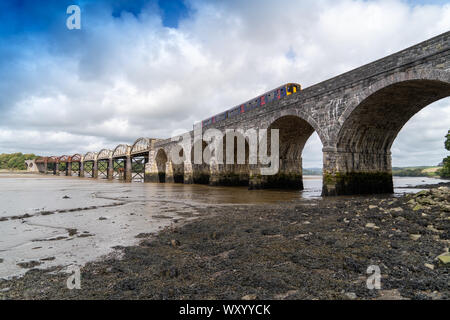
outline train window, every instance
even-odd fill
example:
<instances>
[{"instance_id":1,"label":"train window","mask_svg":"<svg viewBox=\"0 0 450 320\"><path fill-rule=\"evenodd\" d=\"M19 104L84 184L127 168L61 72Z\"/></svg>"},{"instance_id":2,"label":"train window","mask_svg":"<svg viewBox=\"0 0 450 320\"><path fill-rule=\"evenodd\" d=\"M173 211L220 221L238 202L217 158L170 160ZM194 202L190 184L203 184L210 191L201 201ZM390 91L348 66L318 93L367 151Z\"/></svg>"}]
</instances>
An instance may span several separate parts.
<instances>
[{"instance_id":1,"label":"train window","mask_svg":"<svg viewBox=\"0 0 450 320\"><path fill-rule=\"evenodd\" d=\"M296 92L295 89L294 85L291 84L287 86L287 95L289 95L295 92Z\"/></svg>"},{"instance_id":2,"label":"train window","mask_svg":"<svg viewBox=\"0 0 450 320\"><path fill-rule=\"evenodd\" d=\"M224 114L220 114L214 117L215 122L217 122L222 121L226 119L226 113L222 113Z\"/></svg>"}]
</instances>

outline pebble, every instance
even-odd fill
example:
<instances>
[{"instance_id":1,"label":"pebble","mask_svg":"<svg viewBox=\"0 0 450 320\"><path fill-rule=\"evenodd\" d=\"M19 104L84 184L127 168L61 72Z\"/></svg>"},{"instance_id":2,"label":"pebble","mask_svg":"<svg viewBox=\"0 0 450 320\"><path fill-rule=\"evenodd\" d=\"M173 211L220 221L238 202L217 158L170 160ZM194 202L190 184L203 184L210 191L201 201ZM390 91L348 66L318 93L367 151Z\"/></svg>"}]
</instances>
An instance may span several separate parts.
<instances>
[{"instance_id":1,"label":"pebble","mask_svg":"<svg viewBox=\"0 0 450 320\"><path fill-rule=\"evenodd\" d=\"M427 228L428 230L438 233L441 232L432 225L428 225Z\"/></svg>"},{"instance_id":2,"label":"pebble","mask_svg":"<svg viewBox=\"0 0 450 320\"><path fill-rule=\"evenodd\" d=\"M410 234L410 239L414 241L416 241L421 238L421 235L419 234Z\"/></svg>"},{"instance_id":3,"label":"pebble","mask_svg":"<svg viewBox=\"0 0 450 320\"><path fill-rule=\"evenodd\" d=\"M434 265L432 264L425 263L424 266L432 270L434 270Z\"/></svg>"},{"instance_id":4,"label":"pebble","mask_svg":"<svg viewBox=\"0 0 450 320\"><path fill-rule=\"evenodd\" d=\"M438 256L437 258L441 263L446 264L444 265L450 264L450 254L449 252L445 252L447 253L444 253Z\"/></svg>"},{"instance_id":5,"label":"pebble","mask_svg":"<svg viewBox=\"0 0 450 320\"><path fill-rule=\"evenodd\" d=\"M344 294L348 297L348 298L353 300L357 298L356 294L352 292L348 292Z\"/></svg>"}]
</instances>

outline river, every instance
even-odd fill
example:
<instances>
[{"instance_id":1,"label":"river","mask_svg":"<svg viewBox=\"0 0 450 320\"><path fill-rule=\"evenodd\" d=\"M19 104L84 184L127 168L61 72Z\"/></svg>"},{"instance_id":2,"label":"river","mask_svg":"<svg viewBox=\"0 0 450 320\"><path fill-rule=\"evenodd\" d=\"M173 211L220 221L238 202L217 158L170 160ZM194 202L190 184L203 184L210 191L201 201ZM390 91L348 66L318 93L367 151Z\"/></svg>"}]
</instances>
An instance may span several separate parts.
<instances>
[{"instance_id":1,"label":"river","mask_svg":"<svg viewBox=\"0 0 450 320\"><path fill-rule=\"evenodd\" d=\"M0 279L23 275L30 267L45 268L56 266L82 265L87 262L114 252L113 247L132 245L139 241L138 235L144 233L153 233L180 220L193 219L198 215L197 208L212 205L245 205L316 198L320 197L322 181L320 176L304 176L305 191L250 190L243 187L213 187L197 185L137 183L124 183L117 181L98 180L25 174L0 174ZM440 179L426 178L394 177L395 191L397 195L406 192L416 192L420 189L405 188L418 185L439 183Z\"/></svg>"}]
</instances>

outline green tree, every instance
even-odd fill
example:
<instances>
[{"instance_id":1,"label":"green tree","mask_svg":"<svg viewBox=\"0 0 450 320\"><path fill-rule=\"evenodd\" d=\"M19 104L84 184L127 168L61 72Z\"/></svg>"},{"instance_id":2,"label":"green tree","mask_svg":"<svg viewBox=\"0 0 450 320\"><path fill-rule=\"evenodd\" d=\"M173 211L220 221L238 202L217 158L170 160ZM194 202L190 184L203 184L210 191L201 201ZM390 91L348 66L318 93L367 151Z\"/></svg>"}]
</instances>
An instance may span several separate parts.
<instances>
[{"instance_id":1,"label":"green tree","mask_svg":"<svg viewBox=\"0 0 450 320\"><path fill-rule=\"evenodd\" d=\"M446 134L445 148L450 151L450 130L449 128L447 135Z\"/></svg>"},{"instance_id":2,"label":"green tree","mask_svg":"<svg viewBox=\"0 0 450 320\"><path fill-rule=\"evenodd\" d=\"M443 161L443 167L440 171L440 176L444 178L450 178L450 156L447 156ZM448 132L446 136L445 147L446 149L450 151L450 130L448 130Z\"/></svg>"},{"instance_id":3,"label":"green tree","mask_svg":"<svg viewBox=\"0 0 450 320\"><path fill-rule=\"evenodd\" d=\"M20 153L6 154L2 153L4 154L0 154L0 169L17 170L25 170L26 168L25 164L25 160L28 160L37 158L37 156L33 154L24 154Z\"/></svg>"}]
</instances>

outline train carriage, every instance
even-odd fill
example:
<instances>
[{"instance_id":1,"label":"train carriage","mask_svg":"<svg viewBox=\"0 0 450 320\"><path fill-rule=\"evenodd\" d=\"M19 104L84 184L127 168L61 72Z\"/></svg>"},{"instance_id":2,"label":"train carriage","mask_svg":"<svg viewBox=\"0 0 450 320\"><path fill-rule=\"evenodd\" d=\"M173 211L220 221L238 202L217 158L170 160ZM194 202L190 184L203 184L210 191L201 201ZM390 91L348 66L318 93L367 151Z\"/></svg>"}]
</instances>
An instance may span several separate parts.
<instances>
[{"instance_id":1,"label":"train carriage","mask_svg":"<svg viewBox=\"0 0 450 320\"><path fill-rule=\"evenodd\" d=\"M234 107L224 112L202 121L193 125L195 130L201 127L206 127L210 125L227 119L235 117L241 114L252 110L259 107L263 107L267 104L275 100L279 100L289 95L297 93L301 91L301 85L294 83L288 83L263 94L240 105Z\"/></svg>"}]
</instances>

